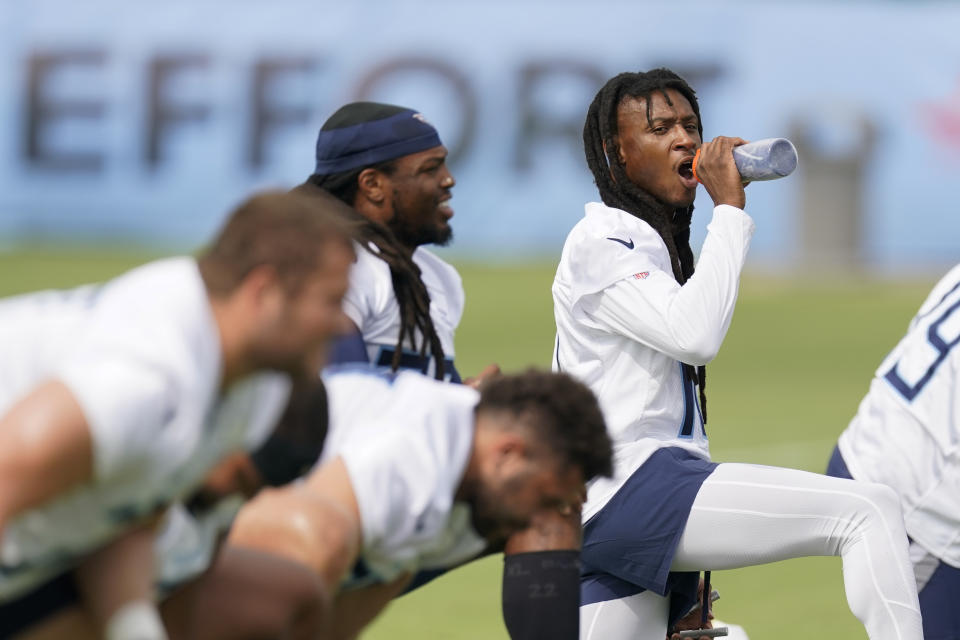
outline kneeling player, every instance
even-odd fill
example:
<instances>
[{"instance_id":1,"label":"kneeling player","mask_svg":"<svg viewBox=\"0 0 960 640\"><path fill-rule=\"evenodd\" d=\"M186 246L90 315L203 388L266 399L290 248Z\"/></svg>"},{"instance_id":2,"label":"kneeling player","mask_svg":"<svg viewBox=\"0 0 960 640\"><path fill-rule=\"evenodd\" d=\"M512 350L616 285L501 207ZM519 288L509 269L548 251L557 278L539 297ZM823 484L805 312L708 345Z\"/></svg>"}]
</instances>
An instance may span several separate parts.
<instances>
[{"instance_id":1,"label":"kneeling player","mask_svg":"<svg viewBox=\"0 0 960 640\"><path fill-rule=\"evenodd\" d=\"M240 513L230 538L230 544L274 552L312 567L331 590L343 586L334 607L335 637L352 637L407 585L411 575L418 570L455 566L470 559L489 546L503 545L510 535L528 526L534 514L544 509L576 509L581 502L586 480L611 472L611 447L595 397L584 386L561 374L530 372L489 381L480 394L469 388L441 384L410 372L387 376L355 369L325 376L330 402L330 428L321 463L303 483L261 494ZM354 569L357 559L364 572Z\"/></svg>"}]
</instances>

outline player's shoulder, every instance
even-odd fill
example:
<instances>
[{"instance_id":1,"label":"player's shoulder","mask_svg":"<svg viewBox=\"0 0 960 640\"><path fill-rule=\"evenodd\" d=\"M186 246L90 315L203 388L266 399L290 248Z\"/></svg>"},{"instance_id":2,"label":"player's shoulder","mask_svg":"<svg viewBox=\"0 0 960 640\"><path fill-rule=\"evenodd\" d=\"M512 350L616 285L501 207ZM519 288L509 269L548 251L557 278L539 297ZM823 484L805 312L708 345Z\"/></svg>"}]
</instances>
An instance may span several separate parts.
<instances>
[{"instance_id":1,"label":"player's shoulder","mask_svg":"<svg viewBox=\"0 0 960 640\"><path fill-rule=\"evenodd\" d=\"M212 319L207 293L196 260L190 257L181 256L154 261L135 268L105 283L99 291L93 305L98 322L109 324L112 320L117 324L133 328L139 327L159 329L207 322Z\"/></svg>"},{"instance_id":2,"label":"player's shoulder","mask_svg":"<svg viewBox=\"0 0 960 640\"><path fill-rule=\"evenodd\" d=\"M444 260L434 252L423 246L419 246L413 253L413 261L420 267L422 271L429 271L436 274L441 277L458 283L462 281L457 269Z\"/></svg>"},{"instance_id":3,"label":"player's shoulder","mask_svg":"<svg viewBox=\"0 0 960 640\"><path fill-rule=\"evenodd\" d=\"M442 382L413 371L394 371L368 365L349 365L329 367L322 372L328 395L332 433L340 433L345 423L349 423L349 430L356 435L374 428L380 438L399 430L406 437L420 438L425 437L446 441L457 436L446 433L465 429L472 425L473 410L479 400L479 392L467 386Z\"/></svg>"},{"instance_id":4,"label":"player's shoulder","mask_svg":"<svg viewBox=\"0 0 960 640\"><path fill-rule=\"evenodd\" d=\"M960 288L960 263L949 270L938 282L934 287L933 291L933 295L939 294L946 295Z\"/></svg>"},{"instance_id":5,"label":"player's shoulder","mask_svg":"<svg viewBox=\"0 0 960 640\"><path fill-rule=\"evenodd\" d=\"M364 244L354 241L354 248L356 255L356 259L351 270L351 277L353 277L358 273L368 274L378 277L389 277L389 267L385 260L380 256L380 251L373 242Z\"/></svg>"},{"instance_id":6,"label":"player's shoulder","mask_svg":"<svg viewBox=\"0 0 960 640\"><path fill-rule=\"evenodd\" d=\"M659 235L649 224L623 211L598 203L587 203L585 216L570 233L565 244L555 280L557 286L570 286L574 289L572 297L579 299L582 295L599 291L616 281L632 274L659 268L661 264L670 264L666 247Z\"/></svg>"},{"instance_id":7,"label":"player's shoulder","mask_svg":"<svg viewBox=\"0 0 960 640\"><path fill-rule=\"evenodd\" d=\"M367 323L370 317L378 317L389 308L393 299L393 284L390 268L384 259L380 257L378 248L372 243L364 245L355 242L356 261L351 267L349 275L349 288L345 298L345 309L348 315L364 332L369 329Z\"/></svg>"},{"instance_id":8,"label":"player's shoulder","mask_svg":"<svg viewBox=\"0 0 960 640\"><path fill-rule=\"evenodd\" d=\"M166 405L175 404L174 397L202 397L217 378L221 356L218 329L196 261L191 258L170 258L146 264L106 283L99 292L69 354L55 365L59 376L73 383L74 390L84 388L92 396L111 395L105 385L129 385L146 388L153 387ZM103 381L98 382L89 373L98 370Z\"/></svg>"},{"instance_id":9,"label":"player's shoulder","mask_svg":"<svg viewBox=\"0 0 960 640\"><path fill-rule=\"evenodd\" d=\"M960 263L948 271L933 287L918 311L911 326L930 314L933 309L937 308L949 298L954 297L960 297Z\"/></svg>"},{"instance_id":10,"label":"player's shoulder","mask_svg":"<svg viewBox=\"0 0 960 640\"><path fill-rule=\"evenodd\" d=\"M176 256L152 261L136 267L109 281L106 285L108 291L122 291L132 294L141 294L145 297L156 297L158 293L168 295L175 291L174 286L189 283L195 287L203 285L198 265L194 258L186 256ZM151 287L158 288L151 291L142 290Z\"/></svg>"},{"instance_id":11,"label":"player's shoulder","mask_svg":"<svg viewBox=\"0 0 960 640\"><path fill-rule=\"evenodd\" d=\"M585 205L585 214L568 235L563 252L568 255L574 251L596 252L600 256L610 254L615 256L617 246L628 251L643 250L651 246L657 247L664 244L659 235L647 222L624 211L596 202L590 202Z\"/></svg>"}]
</instances>

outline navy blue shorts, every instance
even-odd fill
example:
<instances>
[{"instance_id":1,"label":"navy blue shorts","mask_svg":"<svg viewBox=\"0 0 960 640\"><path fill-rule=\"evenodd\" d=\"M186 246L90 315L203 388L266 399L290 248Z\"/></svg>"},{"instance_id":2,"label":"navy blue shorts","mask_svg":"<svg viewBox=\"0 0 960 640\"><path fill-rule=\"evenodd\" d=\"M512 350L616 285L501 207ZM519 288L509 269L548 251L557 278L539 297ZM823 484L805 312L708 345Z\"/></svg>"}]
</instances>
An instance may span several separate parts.
<instances>
[{"instance_id":1,"label":"navy blue shorts","mask_svg":"<svg viewBox=\"0 0 960 640\"><path fill-rule=\"evenodd\" d=\"M925 640L955 640L960 638L960 582L960 569L940 561L933 573L919 592L919 599ZM838 447L835 447L827 467L827 475L842 478L853 479Z\"/></svg>"},{"instance_id":2,"label":"navy blue shorts","mask_svg":"<svg viewBox=\"0 0 960 640\"><path fill-rule=\"evenodd\" d=\"M669 572L677 546L685 528L691 507L703 482L716 468L717 464L700 458L681 448L661 448L641 465L603 508L584 524L581 581L581 605L622 598L650 589L663 596L671 593L671 621L683 613L697 601L698 574L694 572Z\"/></svg>"}]
</instances>

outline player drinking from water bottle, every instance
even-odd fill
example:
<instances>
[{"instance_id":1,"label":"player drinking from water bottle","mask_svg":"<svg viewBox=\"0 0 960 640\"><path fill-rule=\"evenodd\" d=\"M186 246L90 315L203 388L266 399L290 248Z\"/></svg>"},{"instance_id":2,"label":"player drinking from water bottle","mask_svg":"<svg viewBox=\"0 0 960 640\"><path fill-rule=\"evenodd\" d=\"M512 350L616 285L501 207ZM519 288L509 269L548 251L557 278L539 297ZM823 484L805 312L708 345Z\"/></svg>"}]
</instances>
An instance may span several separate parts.
<instances>
[{"instance_id":1,"label":"player drinking from water bottle","mask_svg":"<svg viewBox=\"0 0 960 640\"><path fill-rule=\"evenodd\" d=\"M710 462L705 421L705 365L717 354L733 315L741 271L754 228L731 151L744 140L722 136L703 144L699 106L694 91L673 71L658 69L649 72L620 74L605 84L589 107L584 132L586 157L603 201L586 204L585 216L568 235L553 286L557 335L553 367L578 377L596 392L615 443L615 476L592 482L583 514L581 639L663 640L672 619L687 609L696 596L696 571L734 568L808 555L842 555L848 603L872 638L922 638L920 617L897 496L881 485L855 483L790 469ZM691 165L696 150L701 151L697 172L715 206L697 265L688 240L697 184Z\"/></svg>"}]
</instances>

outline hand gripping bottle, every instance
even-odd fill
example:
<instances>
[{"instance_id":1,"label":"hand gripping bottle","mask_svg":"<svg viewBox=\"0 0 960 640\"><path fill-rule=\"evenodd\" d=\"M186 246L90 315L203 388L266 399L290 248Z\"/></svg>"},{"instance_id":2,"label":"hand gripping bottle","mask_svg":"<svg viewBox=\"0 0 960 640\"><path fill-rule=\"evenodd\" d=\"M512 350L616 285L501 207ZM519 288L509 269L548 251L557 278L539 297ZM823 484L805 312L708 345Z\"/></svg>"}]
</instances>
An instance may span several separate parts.
<instances>
[{"instance_id":1,"label":"hand gripping bottle","mask_svg":"<svg viewBox=\"0 0 960 640\"><path fill-rule=\"evenodd\" d=\"M798 160L796 149L790 141L784 138L769 138L748 143L734 148L733 152L735 164L744 182L772 180L787 176L795 170ZM696 174L697 163L699 158L700 150L698 149L693 161L693 175L699 181Z\"/></svg>"}]
</instances>

